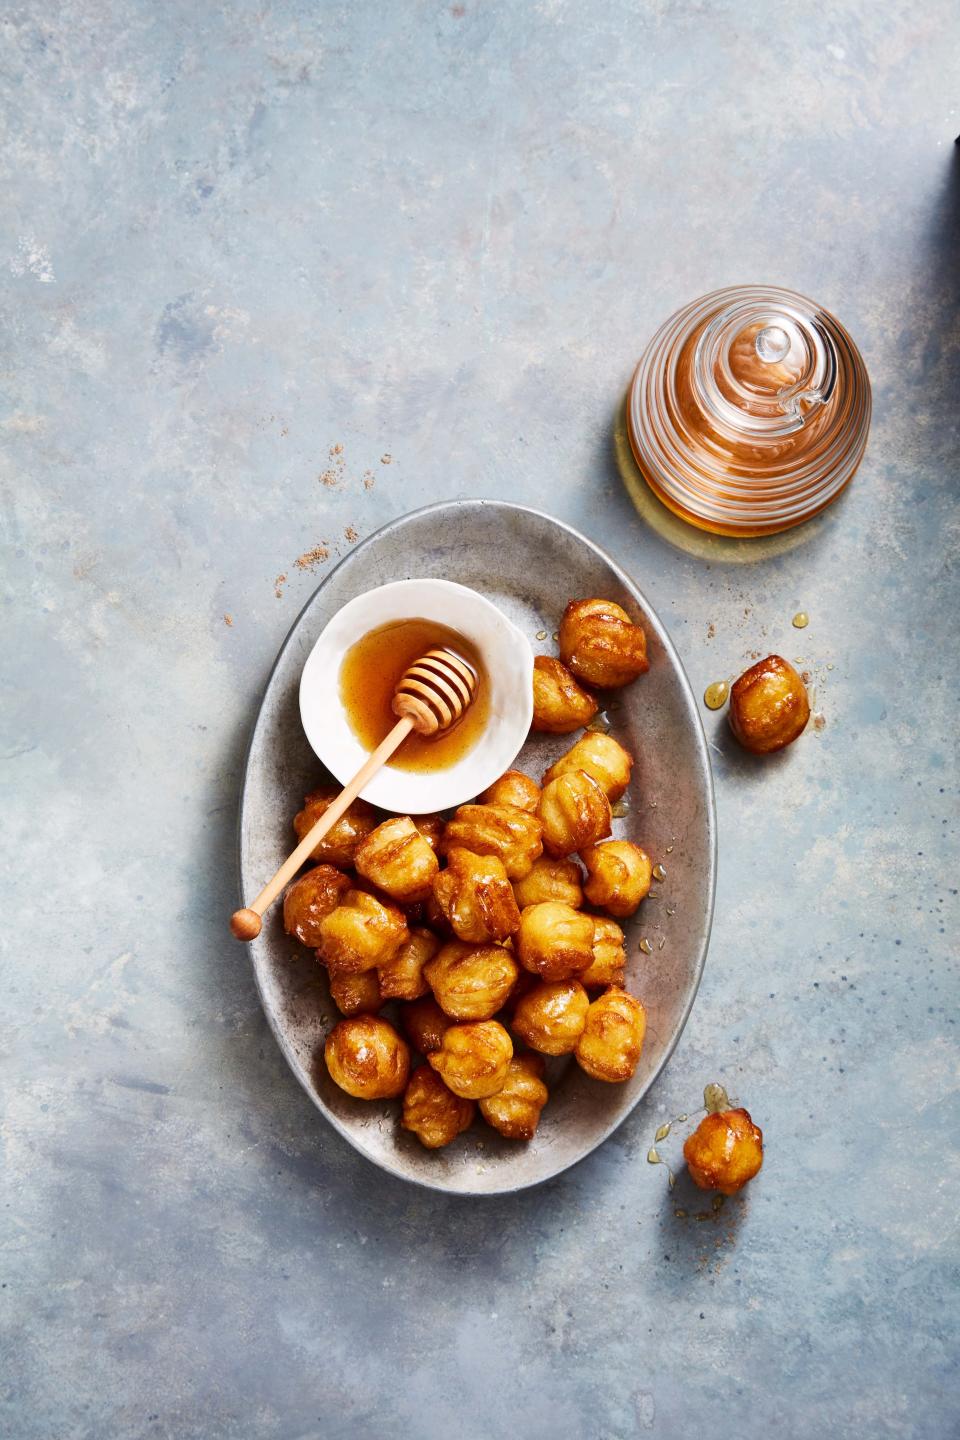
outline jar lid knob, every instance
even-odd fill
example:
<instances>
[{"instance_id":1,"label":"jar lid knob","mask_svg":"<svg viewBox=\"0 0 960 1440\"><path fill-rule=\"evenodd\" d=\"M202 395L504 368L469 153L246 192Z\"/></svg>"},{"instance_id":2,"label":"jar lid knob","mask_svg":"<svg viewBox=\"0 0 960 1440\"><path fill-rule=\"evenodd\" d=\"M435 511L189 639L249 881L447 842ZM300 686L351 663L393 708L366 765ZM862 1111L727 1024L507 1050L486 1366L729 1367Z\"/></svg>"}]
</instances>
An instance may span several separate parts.
<instances>
[{"instance_id":1,"label":"jar lid knob","mask_svg":"<svg viewBox=\"0 0 960 1440\"><path fill-rule=\"evenodd\" d=\"M758 358L765 363L778 363L784 360L789 352L791 347L790 337L782 327L776 324L769 324L759 331L755 340L755 348Z\"/></svg>"}]
</instances>

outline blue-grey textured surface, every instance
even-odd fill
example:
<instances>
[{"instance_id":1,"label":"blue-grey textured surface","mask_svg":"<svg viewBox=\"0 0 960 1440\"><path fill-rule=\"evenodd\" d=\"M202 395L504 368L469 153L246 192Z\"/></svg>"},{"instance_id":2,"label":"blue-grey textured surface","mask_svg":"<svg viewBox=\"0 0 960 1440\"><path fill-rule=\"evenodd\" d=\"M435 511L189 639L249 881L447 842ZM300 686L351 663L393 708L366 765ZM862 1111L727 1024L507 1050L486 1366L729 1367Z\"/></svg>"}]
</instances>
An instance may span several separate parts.
<instances>
[{"instance_id":1,"label":"blue-grey textured surface","mask_svg":"<svg viewBox=\"0 0 960 1440\"><path fill-rule=\"evenodd\" d=\"M2 295L5 872L1 1432L18 1440L308 1440L388 1435L578 1437L949 1437L957 1428L956 644L958 281L960 26L953 0L803 7L765 0L348 4L63 0L2 7ZM380 1175L327 1128L286 1069L261 1016L245 955L224 933L235 896L235 815L241 756L270 661L315 578L294 560L435 498L486 494L537 503L588 531L634 573L671 629L697 689L770 648L805 660L827 726L763 766L734 755L714 717L721 847L718 919L700 998L676 1056L652 1097L595 1156L543 1189L486 1203L444 1199ZM866 462L848 497L804 545L736 567L675 551L637 518L614 463L613 422L636 356L657 322L690 296L738 280L786 283L830 305L860 342L874 381L875 425ZM744 1198L702 1224L673 1214L699 1204L682 1181L675 1201L645 1157L654 1127L723 1078L767 1132L767 1164Z\"/></svg>"}]
</instances>

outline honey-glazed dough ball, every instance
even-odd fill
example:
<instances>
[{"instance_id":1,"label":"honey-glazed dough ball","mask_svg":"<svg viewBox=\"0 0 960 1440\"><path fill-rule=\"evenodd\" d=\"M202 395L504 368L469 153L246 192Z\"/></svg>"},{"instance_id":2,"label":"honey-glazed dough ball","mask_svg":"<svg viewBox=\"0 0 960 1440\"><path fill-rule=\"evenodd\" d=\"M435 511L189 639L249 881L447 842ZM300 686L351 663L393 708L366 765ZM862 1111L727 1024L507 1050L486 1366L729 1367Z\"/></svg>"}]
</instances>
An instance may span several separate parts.
<instances>
[{"instance_id":1,"label":"honey-glazed dough ball","mask_svg":"<svg viewBox=\"0 0 960 1440\"><path fill-rule=\"evenodd\" d=\"M424 968L424 974L441 1009L455 1020L484 1020L492 1018L510 996L519 972L519 967L510 951L499 945L477 945L461 941L453 941L443 946Z\"/></svg>"},{"instance_id":2,"label":"honey-glazed dough ball","mask_svg":"<svg viewBox=\"0 0 960 1440\"><path fill-rule=\"evenodd\" d=\"M321 942L317 954L322 961L342 973L359 973L388 963L410 936L402 911L393 904L366 891L354 888L346 892L340 905L320 923Z\"/></svg>"},{"instance_id":3,"label":"honey-glazed dough ball","mask_svg":"<svg viewBox=\"0 0 960 1440\"><path fill-rule=\"evenodd\" d=\"M553 657L537 656L534 661L533 685L534 707L532 728L535 732L565 734L586 726L596 716L599 706L594 697L582 689L564 664Z\"/></svg>"},{"instance_id":4,"label":"honey-glazed dough ball","mask_svg":"<svg viewBox=\"0 0 960 1440\"><path fill-rule=\"evenodd\" d=\"M495 780L479 798L480 805L511 806L535 814L539 803L540 787L532 778L515 769L511 769Z\"/></svg>"},{"instance_id":5,"label":"honey-glazed dough ball","mask_svg":"<svg viewBox=\"0 0 960 1440\"><path fill-rule=\"evenodd\" d=\"M589 1008L585 1027L576 1048L576 1058L582 1069L594 1079L612 1083L625 1082L635 1073L641 1055L646 1027L646 1013L641 1002L624 990L610 989L593 1001Z\"/></svg>"},{"instance_id":6,"label":"honey-glazed dough ball","mask_svg":"<svg viewBox=\"0 0 960 1440\"><path fill-rule=\"evenodd\" d=\"M351 881L332 865L322 864L312 868L291 884L286 891L283 900L283 919L285 931L310 948L318 948L321 939L320 922L334 910L351 886Z\"/></svg>"},{"instance_id":7,"label":"honey-glazed dough ball","mask_svg":"<svg viewBox=\"0 0 960 1440\"><path fill-rule=\"evenodd\" d=\"M473 1122L476 1110L475 1103L454 1094L430 1066L424 1063L413 1071L404 1093L401 1120L402 1127L414 1133L427 1149L436 1149L448 1145Z\"/></svg>"},{"instance_id":8,"label":"honey-glazed dough ball","mask_svg":"<svg viewBox=\"0 0 960 1440\"><path fill-rule=\"evenodd\" d=\"M420 833L434 851L439 854L446 822L443 816L437 812L415 817L414 823Z\"/></svg>"},{"instance_id":9,"label":"honey-glazed dough ball","mask_svg":"<svg viewBox=\"0 0 960 1440\"><path fill-rule=\"evenodd\" d=\"M504 1085L513 1048L509 1034L498 1021L489 1020L481 1022L453 1024L444 1032L440 1049L427 1057L428 1061L454 1093L468 1099L481 1099L496 1094Z\"/></svg>"},{"instance_id":10,"label":"honey-glazed dough ball","mask_svg":"<svg viewBox=\"0 0 960 1440\"><path fill-rule=\"evenodd\" d=\"M342 1014L349 1016L363 1013L374 1014L380 1009L383 1003L377 972L370 969L359 974L345 974L333 969L328 972L330 996Z\"/></svg>"},{"instance_id":11,"label":"honey-glazed dough ball","mask_svg":"<svg viewBox=\"0 0 960 1440\"><path fill-rule=\"evenodd\" d=\"M631 754L611 735L598 732L587 732L544 774L544 784L564 774L580 770L590 775L600 785L612 805L620 799L628 787L633 761Z\"/></svg>"},{"instance_id":12,"label":"honey-glazed dough ball","mask_svg":"<svg viewBox=\"0 0 960 1440\"><path fill-rule=\"evenodd\" d=\"M480 1100L479 1107L485 1121L506 1138L524 1141L532 1139L538 1125L542 1111L550 1095L543 1081L544 1061L537 1055L522 1055L511 1059L503 1086L495 1095Z\"/></svg>"},{"instance_id":13,"label":"honey-glazed dough ball","mask_svg":"<svg viewBox=\"0 0 960 1440\"><path fill-rule=\"evenodd\" d=\"M573 771L552 780L543 787L538 813L543 826L543 844L548 855L555 857L565 856L595 843L611 833L612 818L610 804L602 788L593 777L582 771Z\"/></svg>"},{"instance_id":14,"label":"honey-glazed dough ball","mask_svg":"<svg viewBox=\"0 0 960 1440\"><path fill-rule=\"evenodd\" d=\"M594 917L593 958L589 967L578 976L582 985L589 987L622 987L624 983L626 958L624 933L616 921L602 917Z\"/></svg>"},{"instance_id":15,"label":"honey-glazed dough ball","mask_svg":"<svg viewBox=\"0 0 960 1440\"><path fill-rule=\"evenodd\" d=\"M357 846L377 825L375 812L367 802L359 799L354 801L313 849L311 859L346 868L352 866ZM342 791L337 786L324 786L316 789L305 797L304 808L295 816L293 824L298 840L302 840Z\"/></svg>"},{"instance_id":16,"label":"honey-glazed dough ball","mask_svg":"<svg viewBox=\"0 0 960 1440\"><path fill-rule=\"evenodd\" d=\"M556 902L543 902L525 908L522 912L516 945L518 957L524 968L548 981L567 979L586 969L593 959L594 921L592 917L573 910L570 906Z\"/></svg>"},{"instance_id":17,"label":"honey-glazed dough ball","mask_svg":"<svg viewBox=\"0 0 960 1440\"><path fill-rule=\"evenodd\" d=\"M432 891L434 879L439 871L437 855L409 816L390 818L379 825L358 845L353 863L358 874L371 882L400 903L412 904L425 900Z\"/></svg>"},{"instance_id":18,"label":"honey-glazed dough ball","mask_svg":"<svg viewBox=\"0 0 960 1440\"><path fill-rule=\"evenodd\" d=\"M423 919L426 925L435 933L443 939L452 937L454 932L446 913L442 908L436 896L437 887L437 879L434 883L434 892L423 905ZM449 882L445 882L444 886L440 887L442 892Z\"/></svg>"},{"instance_id":19,"label":"honey-glazed dough ball","mask_svg":"<svg viewBox=\"0 0 960 1440\"><path fill-rule=\"evenodd\" d=\"M539 984L519 1001L513 1014L512 1027L518 1037L533 1049L544 1054L557 1055L571 1053L576 1047L585 1025L590 1001L582 984L577 979Z\"/></svg>"},{"instance_id":20,"label":"honey-glazed dough ball","mask_svg":"<svg viewBox=\"0 0 960 1440\"><path fill-rule=\"evenodd\" d=\"M698 1187L705 1190L716 1190L725 1195L733 1195L758 1173L763 1163L763 1132L754 1124L748 1111L741 1108L708 1114L685 1142L683 1151L691 1178Z\"/></svg>"},{"instance_id":21,"label":"honey-glazed dough ball","mask_svg":"<svg viewBox=\"0 0 960 1440\"><path fill-rule=\"evenodd\" d=\"M389 1022L381 1018L368 1015L358 1015L340 1021L326 1038L324 1054L330 1076L339 1087L352 1096L368 1100L391 1098L401 1094L407 1083L410 1066L410 1053L408 1045Z\"/></svg>"},{"instance_id":22,"label":"honey-glazed dough ball","mask_svg":"<svg viewBox=\"0 0 960 1440\"><path fill-rule=\"evenodd\" d=\"M537 816L511 805L476 804L459 806L446 828L443 844L448 853L455 848L463 848L477 855L493 855L499 857L510 880L521 878L529 873L536 859L542 854L541 825Z\"/></svg>"},{"instance_id":23,"label":"honey-glazed dough ball","mask_svg":"<svg viewBox=\"0 0 960 1440\"><path fill-rule=\"evenodd\" d=\"M453 1022L440 1008L431 993L401 1008L400 1021L411 1044L421 1055L428 1056L440 1048L444 1032L448 1029Z\"/></svg>"},{"instance_id":24,"label":"honey-glazed dough ball","mask_svg":"<svg viewBox=\"0 0 960 1440\"><path fill-rule=\"evenodd\" d=\"M793 666L780 656L772 655L756 663L735 681L730 693L729 724L740 744L749 751L759 754L769 753L782 749L797 739L807 725L810 712L808 695L801 677Z\"/></svg>"},{"instance_id":25,"label":"honey-glazed dough ball","mask_svg":"<svg viewBox=\"0 0 960 1440\"><path fill-rule=\"evenodd\" d=\"M514 893L521 910L526 906L548 901L556 901L578 909L583 903L582 873L577 863L572 859L544 856L536 861L529 875L513 883Z\"/></svg>"},{"instance_id":26,"label":"honey-glazed dough ball","mask_svg":"<svg viewBox=\"0 0 960 1440\"><path fill-rule=\"evenodd\" d=\"M644 850L632 842L624 840L611 840L601 844L593 845L581 851L581 856L588 873L584 888L586 897L591 904L608 910L612 915L622 918L632 914L650 891L653 863Z\"/></svg>"},{"instance_id":27,"label":"honey-glazed dough ball","mask_svg":"<svg viewBox=\"0 0 960 1440\"><path fill-rule=\"evenodd\" d=\"M379 985L384 1000L391 999L413 1001L428 993L430 987L423 973L425 964L434 957L442 942L429 929L417 927L410 930L409 939L402 944L395 957L386 964L378 967Z\"/></svg>"},{"instance_id":28,"label":"honey-glazed dough ball","mask_svg":"<svg viewBox=\"0 0 960 1440\"><path fill-rule=\"evenodd\" d=\"M447 868L439 873L434 883L434 898L447 922L458 938L480 944L504 940L518 928L520 921L519 910L503 864L496 855L478 855L463 849L453 849L449 852Z\"/></svg>"},{"instance_id":29,"label":"honey-glazed dough ball","mask_svg":"<svg viewBox=\"0 0 960 1440\"><path fill-rule=\"evenodd\" d=\"M620 605L601 599L572 600L566 607L560 624L559 643L561 659L579 682L606 689L619 688L632 681L648 669L645 632L641 626L634 623Z\"/></svg>"}]
</instances>

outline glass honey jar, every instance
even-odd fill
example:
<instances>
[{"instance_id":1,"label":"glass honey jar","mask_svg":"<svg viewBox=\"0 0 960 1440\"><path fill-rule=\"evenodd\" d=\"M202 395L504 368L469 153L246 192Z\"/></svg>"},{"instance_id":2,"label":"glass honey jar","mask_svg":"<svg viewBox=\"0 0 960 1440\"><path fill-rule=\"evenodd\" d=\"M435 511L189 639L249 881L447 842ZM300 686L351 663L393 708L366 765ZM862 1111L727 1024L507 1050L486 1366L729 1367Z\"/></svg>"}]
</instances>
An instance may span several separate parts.
<instances>
[{"instance_id":1,"label":"glass honey jar","mask_svg":"<svg viewBox=\"0 0 960 1440\"><path fill-rule=\"evenodd\" d=\"M649 487L675 514L701 529L722 535L748 537L777 533L809 519L837 498L853 477L865 451L871 416L871 390L863 359L848 333L830 313L797 293L775 287L739 286L716 291L678 310L654 335L637 366L627 401L628 434L633 455Z\"/></svg>"}]
</instances>

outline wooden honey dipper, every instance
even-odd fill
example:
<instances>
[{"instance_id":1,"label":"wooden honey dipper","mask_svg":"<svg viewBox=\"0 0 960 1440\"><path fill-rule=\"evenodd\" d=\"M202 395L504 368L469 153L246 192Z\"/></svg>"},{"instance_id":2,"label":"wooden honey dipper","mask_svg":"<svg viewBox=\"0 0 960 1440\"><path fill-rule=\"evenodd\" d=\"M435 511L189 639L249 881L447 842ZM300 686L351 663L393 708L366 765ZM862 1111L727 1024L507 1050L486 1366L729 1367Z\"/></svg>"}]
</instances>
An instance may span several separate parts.
<instances>
[{"instance_id":1,"label":"wooden honey dipper","mask_svg":"<svg viewBox=\"0 0 960 1440\"><path fill-rule=\"evenodd\" d=\"M393 713L399 717L397 723L304 837L249 907L239 909L231 916L230 927L235 937L247 943L260 933L263 915L310 855L318 843L412 731L424 736L434 736L447 730L460 719L476 696L477 675L468 663L450 650L436 649L427 653L408 668L396 688L392 704Z\"/></svg>"}]
</instances>

